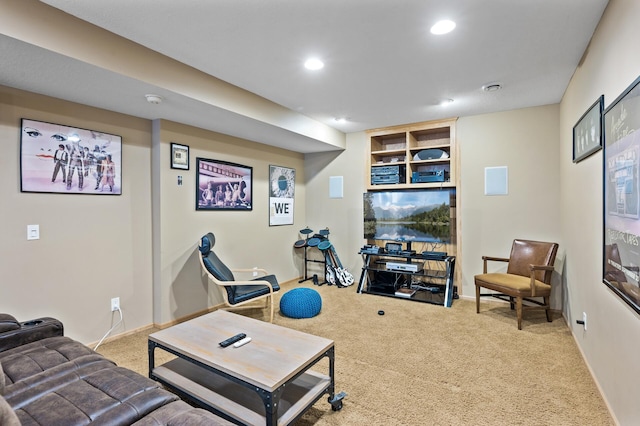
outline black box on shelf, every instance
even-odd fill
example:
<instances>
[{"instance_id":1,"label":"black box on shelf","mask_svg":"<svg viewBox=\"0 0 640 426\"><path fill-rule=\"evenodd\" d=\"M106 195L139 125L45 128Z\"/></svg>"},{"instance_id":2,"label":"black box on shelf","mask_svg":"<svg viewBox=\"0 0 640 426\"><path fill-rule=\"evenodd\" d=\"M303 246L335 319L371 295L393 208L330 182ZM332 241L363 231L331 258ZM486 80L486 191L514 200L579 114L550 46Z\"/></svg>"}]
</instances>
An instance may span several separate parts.
<instances>
[{"instance_id":1,"label":"black box on shelf","mask_svg":"<svg viewBox=\"0 0 640 426\"><path fill-rule=\"evenodd\" d=\"M412 173L412 183L423 183L444 182L449 180L449 172L442 170L422 171L416 171Z\"/></svg>"},{"instance_id":2,"label":"black box on shelf","mask_svg":"<svg viewBox=\"0 0 640 426\"><path fill-rule=\"evenodd\" d=\"M405 284L405 279L403 275L396 273L384 271L374 271L373 275L372 286L390 288L394 291L399 287Z\"/></svg>"},{"instance_id":3,"label":"black box on shelf","mask_svg":"<svg viewBox=\"0 0 640 426\"><path fill-rule=\"evenodd\" d=\"M398 184L406 182L405 173L405 165L397 165L375 166L371 166L371 185L388 184Z\"/></svg>"},{"instance_id":4,"label":"black box on shelf","mask_svg":"<svg viewBox=\"0 0 640 426\"><path fill-rule=\"evenodd\" d=\"M371 175L374 176L393 175L397 175L404 171L404 167L400 165L391 165L387 166L379 166L371 168Z\"/></svg>"}]
</instances>

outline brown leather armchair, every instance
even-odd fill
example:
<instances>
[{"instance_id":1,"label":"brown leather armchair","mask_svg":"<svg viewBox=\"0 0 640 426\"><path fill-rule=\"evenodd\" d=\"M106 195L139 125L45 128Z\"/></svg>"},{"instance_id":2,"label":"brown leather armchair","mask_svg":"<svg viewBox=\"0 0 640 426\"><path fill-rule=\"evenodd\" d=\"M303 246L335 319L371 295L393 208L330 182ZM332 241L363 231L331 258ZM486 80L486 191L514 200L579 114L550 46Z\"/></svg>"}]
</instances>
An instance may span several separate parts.
<instances>
[{"instance_id":1,"label":"brown leather armchair","mask_svg":"<svg viewBox=\"0 0 640 426\"><path fill-rule=\"evenodd\" d=\"M480 297L489 296L509 301L511 309L516 308L518 329L522 330L522 317L523 309L538 308L545 308L547 319L551 323L550 301L552 272L558 247L557 243L543 242L515 239L512 246L510 257L506 258L483 256L483 274L475 275L476 297L476 310L479 314L480 304ZM506 273L487 273L487 261L509 262ZM494 292L480 294L481 286ZM543 302L532 298L543 298ZM531 303L531 305L524 305L523 301Z\"/></svg>"}]
</instances>

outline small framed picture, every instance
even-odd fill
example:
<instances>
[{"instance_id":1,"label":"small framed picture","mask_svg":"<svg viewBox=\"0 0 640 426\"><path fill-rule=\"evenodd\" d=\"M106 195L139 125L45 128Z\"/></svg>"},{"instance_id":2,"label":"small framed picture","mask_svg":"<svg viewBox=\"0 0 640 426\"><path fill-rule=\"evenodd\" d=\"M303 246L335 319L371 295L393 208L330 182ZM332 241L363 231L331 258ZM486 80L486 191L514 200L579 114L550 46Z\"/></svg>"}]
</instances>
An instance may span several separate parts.
<instances>
[{"instance_id":1,"label":"small framed picture","mask_svg":"<svg viewBox=\"0 0 640 426\"><path fill-rule=\"evenodd\" d=\"M171 168L176 169L189 170L189 146L179 144L175 143L171 143Z\"/></svg>"},{"instance_id":2,"label":"small framed picture","mask_svg":"<svg viewBox=\"0 0 640 426\"><path fill-rule=\"evenodd\" d=\"M601 149L602 149L602 124L604 101L604 95L601 95L589 108L577 122L573 129L573 162L578 163Z\"/></svg>"}]
</instances>

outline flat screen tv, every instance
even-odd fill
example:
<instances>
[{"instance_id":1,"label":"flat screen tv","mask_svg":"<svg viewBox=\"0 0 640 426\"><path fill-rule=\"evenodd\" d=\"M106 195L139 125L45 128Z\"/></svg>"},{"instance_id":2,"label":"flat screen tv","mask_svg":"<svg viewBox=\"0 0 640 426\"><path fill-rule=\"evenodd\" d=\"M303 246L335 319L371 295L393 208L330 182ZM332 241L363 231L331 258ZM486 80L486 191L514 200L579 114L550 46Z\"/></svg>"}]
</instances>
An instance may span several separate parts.
<instances>
[{"instance_id":1,"label":"flat screen tv","mask_svg":"<svg viewBox=\"0 0 640 426\"><path fill-rule=\"evenodd\" d=\"M395 190L368 192L363 194L364 208L364 238L372 240L384 240L402 242L451 243L451 201L455 196L455 189L422 189L420 190Z\"/></svg>"}]
</instances>

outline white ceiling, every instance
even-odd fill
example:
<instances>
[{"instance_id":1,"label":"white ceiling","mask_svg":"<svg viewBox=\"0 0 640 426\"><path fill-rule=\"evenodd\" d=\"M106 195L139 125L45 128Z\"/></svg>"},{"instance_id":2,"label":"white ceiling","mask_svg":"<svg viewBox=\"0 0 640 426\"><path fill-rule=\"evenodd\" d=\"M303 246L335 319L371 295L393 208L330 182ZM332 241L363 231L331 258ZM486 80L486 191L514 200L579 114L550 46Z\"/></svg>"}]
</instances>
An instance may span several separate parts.
<instances>
[{"instance_id":1,"label":"white ceiling","mask_svg":"<svg viewBox=\"0 0 640 426\"><path fill-rule=\"evenodd\" d=\"M346 133L386 126L559 103L609 0L205 0L41 0L47 4L262 97ZM258 123L201 102L114 72L78 61L10 37L0 36L0 84L27 90L145 118L162 118L303 152L316 152L335 148L317 140ZM438 36L429 33L430 25L445 17L458 23L452 34ZM167 99L153 111L143 102L133 102L148 93L159 93ZM302 64L310 56L317 56L326 63L322 70L310 73ZM483 85L498 82L504 88L491 94L480 90ZM446 107L437 104L447 98L455 101ZM334 117L348 117L346 124L337 123Z\"/></svg>"}]
</instances>

